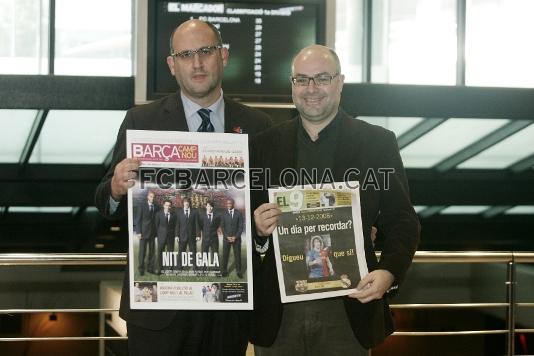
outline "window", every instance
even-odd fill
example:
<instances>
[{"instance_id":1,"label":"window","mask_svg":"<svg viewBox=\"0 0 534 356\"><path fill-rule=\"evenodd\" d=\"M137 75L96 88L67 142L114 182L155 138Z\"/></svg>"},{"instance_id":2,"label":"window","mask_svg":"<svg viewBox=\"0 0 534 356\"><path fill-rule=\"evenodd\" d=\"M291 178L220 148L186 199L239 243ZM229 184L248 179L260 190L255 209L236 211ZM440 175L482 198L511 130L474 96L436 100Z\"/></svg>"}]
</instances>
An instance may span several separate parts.
<instances>
[{"instance_id":1,"label":"window","mask_svg":"<svg viewBox=\"0 0 534 356\"><path fill-rule=\"evenodd\" d=\"M509 122L509 120L501 119L449 119L428 133L401 150L401 155L403 159L405 166L411 168L428 168L434 166L448 157L478 140Z\"/></svg>"},{"instance_id":2,"label":"window","mask_svg":"<svg viewBox=\"0 0 534 356\"><path fill-rule=\"evenodd\" d=\"M534 153L534 145L531 143L534 142L534 125L529 125L529 126L487 149L475 156L459 165L458 168L477 169L503 169L528 156Z\"/></svg>"},{"instance_id":3,"label":"window","mask_svg":"<svg viewBox=\"0 0 534 356\"><path fill-rule=\"evenodd\" d=\"M118 130L124 116L124 111L89 111L67 110L51 110L48 115L31 157L29 163L54 163L77 164L102 164L106 156L111 150L115 141Z\"/></svg>"},{"instance_id":4,"label":"window","mask_svg":"<svg viewBox=\"0 0 534 356\"><path fill-rule=\"evenodd\" d=\"M384 83L454 85L456 81L456 0L410 0L400 1L382 0L372 2L373 6L372 70L371 77L371 82Z\"/></svg>"},{"instance_id":5,"label":"window","mask_svg":"<svg viewBox=\"0 0 534 356\"><path fill-rule=\"evenodd\" d=\"M80 0L56 0L55 74L66 75L109 76L131 76L133 71L132 64L132 5L131 0L115 0L111 1L103 0L84 1Z\"/></svg>"},{"instance_id":6,"label":"window","mask_svg":"<svg viewBox=\"0 0 534 356\"><path fill-rule=\"evenodd\" d=\"M525 87L534 87L534 21L531 20L534 13L534 1L528 0L468 0L466 11L466 84L476 86Z\"/></svg>"},{"instance_id":7,"label":"window","mask_svg":"<svg viewBox=\"0 0 534 356\"><path fill-rule=\"evenodd\" d=\"M362 0L337 0L336 7L336 21L335 44L336 52L340 59L342 72L345 76L345 82L362 82L363 44L363 4Z\"/></svg>"},{"instance_id":8,"label":"window","mask_svg":"<svg viewBox=\"0 0 534 356\"><path fill-rule=\"evenodd\" d=\"M37 111L33 110L10 110L0 109L0 142L2 142L2 148L0 151L0 163L15 163L19 161L23 148L27 141L31 128L36 116Z\"/></svg>"},{"instance_id":9,"label":"window","mask_svg":"<svg viewBox=\"0 0 534 356\"><path fill-rule=\"evenodd\" d=\"M0 0L0 74L48 74L48 19L49 15L48 11L49 7L48 0Z\"/></svg>"}]
</instances>

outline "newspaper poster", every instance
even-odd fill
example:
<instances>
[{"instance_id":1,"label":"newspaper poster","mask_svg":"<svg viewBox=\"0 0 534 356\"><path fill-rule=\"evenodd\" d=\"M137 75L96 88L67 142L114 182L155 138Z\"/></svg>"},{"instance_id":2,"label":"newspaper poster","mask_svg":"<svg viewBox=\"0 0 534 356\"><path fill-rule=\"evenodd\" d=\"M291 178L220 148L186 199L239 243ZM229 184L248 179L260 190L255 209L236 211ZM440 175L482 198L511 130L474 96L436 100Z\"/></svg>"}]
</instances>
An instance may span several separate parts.
<instances>
[{"instance_id":1,"label":"newspaper poster","mask_svg":"<svg viewBox=\"0 0 534 356\"><path fill-rule=\"evenodd\" d=\"M135 184L128 192L130 304L132 309L146 309L251 310L253 305L251 244L248 140L247 135L165 131L127 130L127 157L140 160L140 166Z\"/></svg>"},{"instance_id":2,"label":"newspaper poster","mask_svg":"<svg viewBox=\"0 0 534 356\"><path fill-rule=\"evenodd\" d=\"M311 185L292 188L283 188L269 189L269 200L278 205L282 212L277 227L273 233L274 249L276 258L278 278L282 302L285 303L347 295L354 292L358 283L368 272L364 248L358 182L336 182L317 189Z\"/></svg>"}]
</instances>

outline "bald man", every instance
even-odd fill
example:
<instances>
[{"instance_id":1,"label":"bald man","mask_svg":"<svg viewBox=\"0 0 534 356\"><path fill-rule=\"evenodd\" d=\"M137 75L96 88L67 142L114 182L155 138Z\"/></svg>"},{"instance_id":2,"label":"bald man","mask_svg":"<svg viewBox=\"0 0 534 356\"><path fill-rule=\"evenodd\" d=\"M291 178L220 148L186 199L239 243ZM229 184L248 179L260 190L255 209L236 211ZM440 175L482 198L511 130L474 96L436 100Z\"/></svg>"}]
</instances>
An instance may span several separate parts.
<instances>
[{"instance_id":1,"label":"bald man","mask_svg":"<svg viewBox=\"0 0 534 356\"><path fill-rule=\"evenodd\" d=\"M419 223L410 201L407 182L395 136L392 132L350 117L339 107L344 81L338 57L334 51L324 46L314 45L302 49L293 60L291 81L293 101L299 113L296 118L273 127L260 134L252 143L251 156L251 168L269 168L274 185L281 185L284 170L290 167L299 171L296 176L301 177L304 170L310 178L312 170L317 170L317 177L322 177L327 170L336 181L343 181L347 172L355 173L357 169L362 175L370 169L377 175L381 167L395 170L389 176L388 187L382 179L377 185L364 187L363 177L354 173L350 176L351 180L363 181L360 200L366 260L370 273L356 285L359 291L349 296L285 304L281 304L271 232L276 228L280 211L275 204L268 203L266 192L252 192L256 237L257 249L266 253L262 260L255 254L254 298L254 320L251 334L256 356L298 355L368 355L368 349L381 343L394 330L386 292L396 289L402 281L414 255L419 239ZM377 261L372 240L372 225L376 222L385 235L381 259Z\"/></svg>"},{"instance_id":2,"label":"bald man","mask_svg":"<svg viewBox=\"0 0 534 356\"><path fill-rule=\"evenodd\" d=\"M269 127L272 121L266 114L242 105L223 96L222 85L223 70L229 59L229 51L223 47L222 37L213 25L199 20L189 20L176 27L170 39L170 53L166 60L171 74L176 78L179 88L176 93L149 104L129 109L119 131L110 168L97 188L95 196L96 205L104 217L111 219L125 219L127 210L127 189L133 186L140 163L133 159L126 159L126 129L213 132L234 132L237 126L242 133L255 134ZM129 355L244 355L247 344L246 332L248 325L248 313L232 311L163 311L131 310L129 303L129 280L126 272L123 287L120 311L120 316L127 321Z\"/></svg>"}]
</instances>

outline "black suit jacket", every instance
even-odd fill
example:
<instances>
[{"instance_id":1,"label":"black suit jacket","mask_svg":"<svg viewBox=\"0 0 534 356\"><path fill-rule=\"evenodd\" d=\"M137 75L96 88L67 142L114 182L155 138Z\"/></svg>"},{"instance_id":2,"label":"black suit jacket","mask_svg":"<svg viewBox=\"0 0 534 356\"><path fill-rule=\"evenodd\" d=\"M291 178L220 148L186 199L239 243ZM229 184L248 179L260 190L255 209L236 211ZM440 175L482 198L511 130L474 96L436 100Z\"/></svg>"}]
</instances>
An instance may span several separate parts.
<instances>
[{"instance_id":1,"label":"black suit jacket","mask_svg":"<svg viewBox=\"0 0 534 356\"><path fill-rule=\"evenodd\" d=\"M212 210L212 218L210 223L206 211L202 211L202 212L198 214L198 227L202 234L202 245L209 244L209 243L218 239L217 230L221 225L221 215Z\"/></svg>"},{"instance_id":2,"label":"black suit jacket","mask_svg":"<svg viewBox=\"0 0 534 356\"><path fill-rule=\"evenodd\" d=\"M160 245L170 238L174 238L175 234L175 229L177 218L176 214L170 209L169 211L170 215L168 220L165 214L164 209L162 209L156 214L155 218L156 236Z\"/></svg>"},{"instance_id":3,"label":"black suit jacket","mask_svg":"<svg viewBox=\"0 0 534 356\"><path fill-rule=\"evenodd\" d=\"M198 213L196 209L189 208L189 216L187 219L183 208L177 208L177 218L175 231L175 235L179 237L179 242L185 242L191 239L196 240L194 239L198 236L197 232L198 218Z\"/></svg>"},{"instance_id":4,"label":"black suit jacket","mask_svg":"<svg viewBox=\"0 0 534 356\"><path fill-rule=\"evenodd\" d=\"M119 130L113 153L112 162L109 169L96 189L95 198L95 203L101 214L108 219L125 219L127 210L126 195L122 198L117 210L112 214L109 208L109 199L111 195L111 182L115 166L126 157L126 129L149 130L182 131L189 131L179 91L178 92L149 104L136 107L129 110ZM245 133L252 135L260 132L271 126L271 119L264 113L238 103L225 97L225 132L231 133L236 132ZM128 322L141 327L156 330L160 330L168 326L178 313L191 313L191 311L162 311L130 310L128 268L127 266L124 280L121 301L120 316ZM232 340L236 339L237 328L242 328L241 333L246 333L247 324L243 322L244 312L224 311L213 312L214 322L225 326L214 336L224 339Z\"/></svg>"},{"instance_id":5,"label":"black suit jacket","mask_svg":"<svg viewBox=\"0 0 534 356\"><path fill-rule=\"evenodd\" d=\"M383 185L383 181L379 179L380 189L372 189L360 190L361 211L364 237L365 253L369 271L377 269L386 269L394 275L396 285L401 283L414 255L419 239L420 226L409 197L407 181L394 134L380 127L352 118L340 111L341 121L332 169L336 181L343 181L345 172L351 168L357 168L361 174L352 178L362 184L365 173L370 169L385 168L395 168L395 173L390 176L388 190ZM252 255L255 269L254 284L254 321L250 337L255 344L269 346L274 342L279 328L283 312L277 278L274 252L270 246L262 262L257 254ZM259 135L252 141L251 152L251 167L270 167L273 185L279 185L280 172L286 167L296 168L296 140L299 117L275 126ZM386 336L393 332L392 318L386 298L363 304L356 299L343 297L346 312L355 336L363 346L370 348L382 342ZM370 235L372 225L378 221L378 230L384 233L385 239L380 261L377 261ZM269 201L265 191L252 191L252 212L259 205ZM272 247L272 236L270 242Z\"/></svg>"},{"instance_id":6,"label":"black suit jacket","mask_svg":"<svg viewBox=\"0 0 534 356\"><path fill-rule=\"evenodd\" d=\"M134 219L134 226L136 234L141 234L142 238L150 239L154 237L156 233L155 228L155 217L158 212L158 207L154 201L153 206L153 212L150 212L149 205L147 201L142 201L144 202L137 207L137 213Z\"/></svg>"},{"instance_id":7,"label":"black suit jacket","mask_svg":"<svg viewBox=\"0 0 534 356\"><path fill-rule=\"evenodd\" d=\"M244 222L243 215L238 210L234 208L233 218L230 214L226 208L223 214L221 228L222 226L223 237L225 238L229 236L235 236L237 240L240 238L244 228Z\"/></svg>"}]
</instances>

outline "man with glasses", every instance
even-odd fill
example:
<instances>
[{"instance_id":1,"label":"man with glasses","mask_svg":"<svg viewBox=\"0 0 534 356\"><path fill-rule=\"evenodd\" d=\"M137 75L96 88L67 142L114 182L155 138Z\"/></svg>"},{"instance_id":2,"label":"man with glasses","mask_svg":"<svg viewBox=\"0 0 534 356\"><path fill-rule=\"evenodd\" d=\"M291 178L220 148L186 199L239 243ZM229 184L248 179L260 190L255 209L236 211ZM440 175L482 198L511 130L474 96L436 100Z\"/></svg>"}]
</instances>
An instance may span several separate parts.
<instances>
[{"instance_id":1,"label":"man with glasses","mask_svg":"<svg viewBox=\"0 0 534 356\"><path fill-rule=\"evenodd\" d=\"M134 159L125 159L126 153L125 134L127 129L215 132L235 132L255 134L270 126L271 120L266 114L242 105L223 96L222 83L223 69L227 64L229 55L216 28L211 24L197 20L189 20L178 26L170 37L170 54L167 58L168 65L180 88L178 92L149 104L129 109L119 131L110 168L97 188L95 200L100 211L106 218L113 219L125 218L127 210L126 196L128 188L133 186L140 163ZM247 344L246 335L248 315L244 312L230 311L167 311L131 310L129 303L129 280L126 272L121 303L120 314L127 322L129 355L244 355Z\"/></svg>"},{"instance_id":2,"label":"man with glasses","mask_svg":"<svg viewBox=\"0 0 534 356\"><path fill-rule=\"evenodd\" d=\"M251 168L269 168L273 186L281 185L284 172L289 168L297 170L297 177L303 177L302 171L313 177L312 171L316 170L318 181L328 171L335 181L343 181L351 171L350 179L361 182L360 201L366 260L370 273L360 281L357 287L359 291L349 296L285 304L281 304L271 233L276 227L280 211L275 204L269 202L265 191L252 191L257 249L266 253L262 260L255 253L254 300L254 319L250 338L256 345L255 356L298 355L368 355L368 349L381 343L394 329L385 292L395 290L402 281L414 255L419 239L419 223L410 201L407 182L394 133L384 129L350 117L339 107L344 78L340 69L339 59L334 51L324 46L314 45L300 51L293 60L291 81L293 101L299 113L296 118L273 127L258 135L252 143L251 156ZM393 170L387 181L381 179L368 187L362 179L364 174L371 169L377 175L381 167ZM380 262L376 258L371 235L374 222L385 235Z\"/></svg>"}]
</instances>

